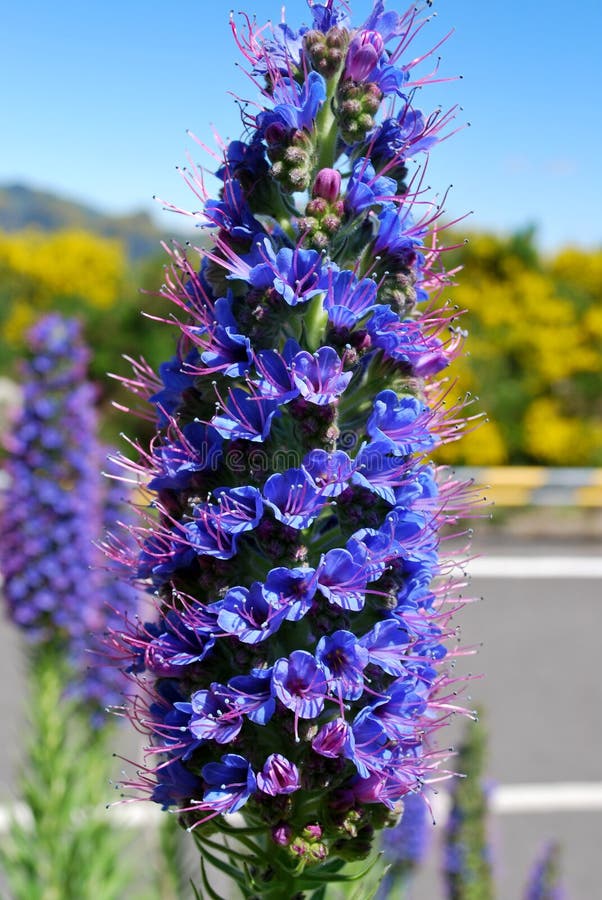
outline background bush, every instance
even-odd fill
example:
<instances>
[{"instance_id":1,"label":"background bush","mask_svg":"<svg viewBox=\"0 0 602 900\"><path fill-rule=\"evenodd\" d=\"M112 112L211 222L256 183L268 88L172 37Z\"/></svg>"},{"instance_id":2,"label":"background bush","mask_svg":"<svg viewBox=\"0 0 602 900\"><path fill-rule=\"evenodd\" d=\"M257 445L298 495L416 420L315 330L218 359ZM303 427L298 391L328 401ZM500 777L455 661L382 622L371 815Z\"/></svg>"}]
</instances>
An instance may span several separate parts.
<instances>
[{"instance_id":1,"label":"background bush","mask_svg":"<svg viewBox=\"0 0 602 900\"><path fill-rule=\"evenodd\" d=\"M449 379L454 382L450 399L479 391L472 407L475 413L483 409L490 420L460 442L447 445L438 455L442 462L477 465L516 464L602 466L602 392L599 387L602 340L602 251L568 247L548 257L538 250L534 231L529 229L507 236L476 232L470 235L467 244L447 253L447 264L463 266L457 285L448 293L451 301L467 311L460 322L470 333L470 354L453 365ZM172 354L173 334L141 315L141 308L152 315L166 315L166 303L150 293L141 297L140 290L156 291L162 282L163 257L157 236L157 254L133 260L127 258L125 242L79 229L44 232L29 229L0 235L0 353L4 363L2 375L14 375L13 362L22 351L24 331L38 315L51 309L82 318L87 342L94 348L90 375L99 385L105 437L111 441L123 426L119 412L112 407L111 400L129 402L116 381L106 378L106 371L128 374L131 368L121 360L122 354L146 357L153 366ZM456 243L456 236L450 234L448 243Z\"/></svg>"}]
</instances>

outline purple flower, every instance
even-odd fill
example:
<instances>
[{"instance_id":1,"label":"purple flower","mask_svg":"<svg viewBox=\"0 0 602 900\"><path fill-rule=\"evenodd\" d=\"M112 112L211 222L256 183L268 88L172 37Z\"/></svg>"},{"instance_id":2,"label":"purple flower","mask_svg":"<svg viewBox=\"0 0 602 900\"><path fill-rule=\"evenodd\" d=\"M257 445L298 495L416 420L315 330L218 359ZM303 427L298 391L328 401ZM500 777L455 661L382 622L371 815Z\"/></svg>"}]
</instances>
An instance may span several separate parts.
<instances>
[{"instance_id":1,"label":"purple flower","mask_svg":"<svg viewBox=\"0 0 602 900\"><path fill-rule=\"evenodd\" d=\"M324 725L312 741L312 749L318 754L326 757L333 758L344 756L352 759L355 747L355 741L352 729L349 723L343 717L329 722Z\"/></svg>"},{"instance_id":2,"label":"purple flower","mask_svg":"<svg viewBox=\"0 0 602 900\"><path fill-rule=\"evenodd\" d=\"M312 191L313 198L319 197L330 202L335 201L338 197L340 192L342 180L341 174L336 169L328 168L323 168L316 175Z\"/></svg>"},{"instance_id":3,"label":"purple flower","mask_svg":"<svg viewBox=\"0 0 602 900\"><path fill-rule=\"evenodd\" d=\"M366 80L377 64L384 52L384 42L379 32L362 30L356 33L349 45L345 66L344 77L360 82Z\"/></svg>"},{"instance_id":4,"label":"purple flower","mask_svg":"<svg viewBox=\"0 0 602 900\"><path fill-rule=\"evenodd\" d=\"M271 796L282 794L287 795L294 792L300 788L300 781L298 767L280 754L274 753L268 757L261 771L257 775L257 786L262 792Z\"/></svg>"},{"instance_id":5,"label":"purple flower","mask_svg":"<svg viewBox=\"0 0 602 900\"><path fill-rule=\"evenodd\" d=\"M297 650L292 652L288 658L279 658L274 665L272 676L272 693L287 708L294 712L296 718L305 718L309 719L317 717L322 710L327 689L327 683L325 673L322 667L312 654L302 650Z\"/></svg>"},{"instance_id":6,"label":"purple flower","mask_svg":"<svg viewBox=\"0 0 602 900\"><path fill-rule=\"evenodd\" d=\"M384 95L396 92L401 96L401 89L408 78L407 72L395 66L387 63L387 56L383 53L385 40L377 30L363 29L356 33L349 45L343 77L357 83L369 83L377 85Z\"/></svg>"},{"instance_id":7,"label":"purple flower","mask_svg":"<svg viewBox=\"0 0 602 900\"><path fill-rule=\"evenodd\" d=\"M176 708L183 712L191 714L188 727L195 738L203 741L212 740L219 744L227 744L233 741L238 735L241 729L243 721L241 712L227 690L222 684L212 683L209 690L196 691L192 694L190 703L175 703Z\"/></svg>"},{"instance_id":8,"label":"purple flower","mask_svg":"<svg viewBox=\"0 0 602 900\"><path fill-rule=\"evenodd\" d=\"M321 496L328 497L335 497L340 495L347 486L354 469L354 464L347 454L342 450L329 453L323 450L315 450L306 456L303 462L303 467L309 474L318 488Z\"/></svg>"},{"instance_id":9,"label":"purple flower","mask_svg":"<svg viewBox=\"0 0 602 900\"><path fill-rule=\"evenodd\" d=\"M299 352L294 358L291 364L293 372L293 380L301 395L307 402L321 406L335 402L345 390L352 376L353 372L343 372L343 363L333 348L326 346L321 348L314 354L304 351Z\"/></svg>"}]
</instances>

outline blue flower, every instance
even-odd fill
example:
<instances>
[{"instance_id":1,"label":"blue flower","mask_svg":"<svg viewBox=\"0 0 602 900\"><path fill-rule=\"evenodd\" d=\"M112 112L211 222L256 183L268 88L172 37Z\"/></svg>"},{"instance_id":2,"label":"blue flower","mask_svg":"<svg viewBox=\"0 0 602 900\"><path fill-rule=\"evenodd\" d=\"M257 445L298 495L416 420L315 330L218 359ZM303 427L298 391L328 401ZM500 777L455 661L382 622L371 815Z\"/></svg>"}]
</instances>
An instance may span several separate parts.
<instances>
[{"instance_id":1,"label":"blue flower","mask_svg":"<svg viewBox=\"0 0 602 900\"><path fill-rule=\"evenodd\" d=\"M340 495L347 487L354 470L354 464L345 451L339 450L329 453L323 450L313 450L303 459L303 467L309 474L316 485L322 497L335 497Z\"/></svg>"},{"instance_id":2,"label":"blue flower","mask_svg":"<svg viewBox=\"0 0 602 900\"><path fill-rule=\"evenodd\" d=\"M215 472L220 464L222 453L222 438L214 428L199 422L192 422L183 427L180 439L153 446L153 463L156 474L149 482L149 489L159 491L168 489L181 490L189 486L197 473L206 471Z\"/></svg>"},{"instance_id":3,"label":"blue flower","mask_svg":"<svg viewBox=\"0 0 602 900\"><path fill-rule=\"evenodd\" d=\"M311 719L317 717L323 708L327 689L327 682L325 673L323 668L311 653L303 650L295 650L289 656L278 659L274 665L272 676L272 691L274 696L288 709L294 712L296 718L302 718Z\"/></svg>"},{"instance_id":4,"label":"blue flower","mask_svg":"<svg viewBox=\"0 0 602 900\"><path fill-rule=\"evenodd\" d=\"M366 652L370 663L376 665L389 675L400 676L405 673L405 658L410 641L407 629L399 623L391 619L378 622L367 634L360 638L359 644Z\"/></svg>"},{"instance_id":5,"label":"blue flower","mask_svg":"<svg viewBox=\"0 0 602 900\"><path fill-rule=\"evenodd\" d=\"M227 297L219 298L214 305L215 323L207 337L208 348L201 353L201 360L207 368L222 372L229 376L241 375L250 367L252 360L251 341L246 335L238 333L238 324L232 313L232 294Z\"/></svg>"},{"instance_id":6,"label":"blue flower","mask_svg":"<svg viewBox=\"0 0 602 900\"><path fill-rule=\"evenodd\" d=\"M219 744L228 744L239 734L243 721L242 715L238 707L233 701L228 691L221 685L213 682L208 690L197 691L192 694L190 703L176 703L176 709L190 714L188 728L195 738L202 741L213 740Z\"/></svg>"},{"instance_id":7,"label":"blue flower","mask_svg":"<svg viewBox=\"0 0 602 900\"><path fill-rule=\"evenodd\" d=\"M355 216L378 204L390 203L392 197L396 196L397 184L394 179L384 176L377 176L373 165L369 158L360 158L354 164L352 174L349 181L345 198L345 204L350 213Z\"/></svg>"},{"instance_id":8,"label":"blue flower","mask_svg":"<svg viewBox=\"0 0 602 900\"><path fill-rule=\"evenodd\" d=\"M295 340L289 338L284 347L282 353L274 350L263 350L258 353L255 359L255 365L259 378L254 382L260 395L265 398L275 400L282 405L299 395L299 390L293 380L290 365L295 355L301 349Z\"/></svg>"},{"instance_id":9,"label":"blue flower","mask_svg":"<svg viewBox=\"0 0 602 900\"><path fill-rule=\"evenodd\" d=\"M304 129L309 132L320 108L325 101L327 95L325 81L319 73L311 71L302 87L295 81L287 77L282 78L275 86L273 91L274 109L259 113L256 119L258 134L265 135L267 128L272 125L278 125L283 127L288 131Z\"/></svg>"},{"instance_id":10,"label":"blue flower","mask_svg":"<svg viewBox=\"0 0 602 900\"><path fill-rule=\"evenodd\" d=\"M371 338L372 346L383 351L384 355L397 363L406 364L413 374L422 377L435 374L447 366L449 361L441 340L435 336L425 335L418 323L412 320L401 320L390 306L379 305L375 307L371 316L366 323L366 329Z\"/></svg>"},{"instance_id":11,"label":"blue flower","mask_svg":"<svg viewBox=\"0 0 602 900\"><path fill-rule=\"evenodd\" d=\"M328 636L321 637L316 649L316 658L322 665L326 673L331 691L337 696L356 701L362 695L364 688L364 680L363 671L369 660L369 654L351 631L339 630Z\"/></svg>"},{"instance_id":12,"label":"blue flower","mask_svg":"<svg viewBox=\"0 0 602 900\"><path fill-rule=\"evenodd\" d=\"M241 675L235 676L229 680L227 688L230 696L235 703L238 709L254 723L262 726L267 724L275 712L276 703L271 691L272 668L266 669L253 669L250 675Z\"/></svg>"},{"instance_id":13,"label":"blue flower","mask_svg":"<svg viewBox=\"0 0 602 900\"><path fill-rule=\"evenodd\" d=\"M127 487L102 475L103 468L116 475L99 441L95 389L87 380L88 349L83 342L79 322L54 314L41 318L27 333L28 354L21 364L24 397L8 440L5 466L8 482L0 509L0 563L9 615L25 634L33 659L48 652L59 654L67 667L65 689L90 715L94 728L104 723L107 706L122 704L127 682L112 660L107 660L106 633L135 614L139 595L129 581L131 573L123 558L133 552L133 538L129 530L108 561L97 547L119 518L127 530L133 527Z\"/></svg>"},{"instance_id":14,"label":"blue flower","mask_svg":"<svg viewBox=\"0 0 602 900\"><path fill-rule=\"evenodd\" d=\"M358 280L354 272L347 270L336 273L329 283L328 288L324 301L324 307L327 312L329 320L336 329L352 329L356 322L377 305L377 286L374 280L366 278Z\"/></svg>"},{"instance_id":15,"label":"blue flower","mask_svg":"<svg viewBox=\"0 0 602 900\"><path fill-rule=\"evenodd\" d=\"M212 649L216 640L209 630L194 629L178 614L172 612L164 620L165 629L159 632L156 625L152 626L154 636L150 633L150 638L144 651L144 660L145 668L159 676L180 676L183 671L182 667L192 665L203 660Z\"/></svg>"},{"instance_id":16,"label":"blue flower","mask_svg":"<svg viewBox=\"0 0 602 900\"><path fill-rule=\"evenodd\" d=\"M382 440L363 444L360 448L355 460L356 469L351 481L367 488L392 505L395 503L395 488L402 483L405 474L403 466L403 458L398 455L390 441Z\"/></svg>"},{"instance_id":17,"label":"blue flower","mask_svg":"<svg viewBox=\"0 0 602 900\"><path fill-rule=\"evenodd\" d=\"M263 442L268 436L273 418L281 414L276 400L264 400L254 394L237 387L231 390L223 413L215 415L210 423L222 437L230 440L243 439L255 442Z\"/></svg>"},{"instance_id":18,"label":"blue flower","mask_svg":"<svg viewBox=\"0 0 602 900\"><path fill-rule=\"evenodd\" d=\"M307 528L319 513L324 503L313 481L304 468L294 468L281 473L276 473L268 478L263 488L263 498L266 504L273 512L277 520L294 529L302 529Z\"/></svg>"},{"instance_id":19,"label":"blue flower","mask_svg":"<svg viewBox=\"0 0 602 900\"><path fill-rule=\"evenodd\" d=\"M329 551L325 554L319 568L318 585L321 592L330 602L346 610L358 611L364 607L367 579L367 572L364 564L356 560L348 550L338 548Z\"/></svg>"},{"instance_id":20,"label":"blue flower","mask_svg":"<svg viewBox=\"0 0 602 900\"><path fill-rule=\"evenodd\" d=\"M153 789L151 799L155 802L160 803L163 810L192 796L199 795L202 788L202 781L179 761L175 759L169 765L161 767L157 773L157 783Z\"/></svg>"},{"instance_id":21,"label":"blue flower","mask_svg":"<svg viewBox=\"0 0 602 900\"><path fill-rule=\"evenodd\" d=\"M211 225L227 231L238 241L249 242L264 230L249 208L245 200L245 196L239 181L235 178L225 178L222 197L219 201L209 200L205 206L205 215Z\"/></svg>"},{"instance_id":22,"label":"blue flower","mask_svg":"<svg viewBox=\"0 0 602 900\"><path fill-rule=\"evenodd\" d=\"M370 156L377 171L381 171L386 168L393 174L394 170L403 165L406 159L413 157L419 152L427 152L437 140L436 136L429 133L422 112L414 109L407 103L397 117L389 118L382 122L366 139L370 146Z\"/></svg>"},{"instance_id":23,"label":"blue flower","mask_svg":"<svg viewBox=\"0 0 602 900\"><path fill-rule=\"evenodd\" d=\"M321 406L335 402L345 390L351 379L353 372L343 372L343 363L334 349L329 346L320 348L316 353L312 354L306 351L300 351L294 358L291 364L293 375L293 380L298 389L301 396L308 402Z\"/></svg>"},{"instance_id":24,"label":"blue flower","mask_svg":"<svg viewBox=\"0 0 602 900\"><path fill-rule=\"evenodd\" d=\"M427 406L414 397L410 396L398 397L394 391L386 390L380 392L374 399L373 411L367 423L367 433L375 441L390 441L392 452L404 456L429 450L434 446L434 438L428 430L431 414Z\"/></svg>"},{"instance_id":25,"label":"blue flower","mask_svg":"<svg viewBox=\"0 0 602 900\"><path fill-rule=\"evenodd\" d=\"M260 140L256 139L249 143L238 140L231 141L227 146L225 154L225 162L214 174L224 182L237 180L238 185L249 184L254 184L267 176L269 167L265 157L265 149ZM241 192L241 199L245 199Z\"/></svg>"},{"instance_id":26,"label":"blue flower","mask_svg":"<svg viewBox=\"0 0 602 900\"><path fill-rule=\"evenodd\" d=\"M195 379L194 368L198 363L198 352L193 348L184 359L177 356L159 366L159 373L164 386L161 390L149 396L150 401L156 405L161 425L167 424L169 415L173 413L181 402L183 393L188 389L193 388Z\"/></svg>"},{"instance_id":27,"label":"blue flower","mask_svg":"<svg viewBox=\"0 0 602 900\"><path fill-rule=\"evenodd\" d=\"M284 299L289 306L295 306L300 303L305 303L314 296L326 290L328 283L328 271L323 268L320 254L314 250L282 248L277 254L271 254L269 259L252 267L249 273L249 282L255 289L264 290L271 288Z\"/></svg>"},{"instance_id":28,"label":"blue flower","mask_svg":"<svg viewBox=\"0 0 602 900\"><path fill-rule=\"evenodd\" d=\"M287 620L296 621L300 620L311 608L318 584L318 575L316 570L311 567L291 569L283 567L271 569L266 578L265 585L266 599L276 605L277 608L285 608Z\"/></svg>"},{"instance_id":29,"label":"blue flower","mask_svg":"<svg viewBox=\"0 0 602 900\"><path fill-rule=\"evenodd\" d=\"M231 588L220 603L220 608L217 621L219 626L228 634L234 635L244 643L254 644L265 640L277 631L285 617L286 611L285 607L278 609L268 603L261 582L254 582L248 590L243 587Z\"/></svg>"},{"instance_id":30,"label":"blue flower","mask_svg":"<svg viewBox=\"0 0 602 900\"><path fill-rule=\"evenodd\" d=\"M201 769L201 775L207 787L203 797L204 802L208 808L224 814L231 814L238 811L247 801L256 788L257 784L256 777L248 761L242 756L235 754L225 754L219 763L208 763Z\"/></svg>"}]
</instances>

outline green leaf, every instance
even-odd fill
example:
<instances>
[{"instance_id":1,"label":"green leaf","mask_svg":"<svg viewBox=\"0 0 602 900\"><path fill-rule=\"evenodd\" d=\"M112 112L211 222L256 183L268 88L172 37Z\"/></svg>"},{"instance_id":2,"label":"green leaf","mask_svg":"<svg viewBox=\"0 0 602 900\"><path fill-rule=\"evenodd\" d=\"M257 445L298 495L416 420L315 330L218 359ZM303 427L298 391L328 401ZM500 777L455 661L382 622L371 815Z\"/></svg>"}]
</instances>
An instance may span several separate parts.
<instances>
[{"instance_id":1,"label":"green leaf","mask_svg":"<svg viewBox=\"0 0 602 900\"><path fill-rule=\"evenodd\" d=\"M210 900L224 900L212 888L207 878L204 862L201 857L200 863L202 882ZM200 898L200 900L206 900L206 898Z\"/></svg>"}]
</instances>

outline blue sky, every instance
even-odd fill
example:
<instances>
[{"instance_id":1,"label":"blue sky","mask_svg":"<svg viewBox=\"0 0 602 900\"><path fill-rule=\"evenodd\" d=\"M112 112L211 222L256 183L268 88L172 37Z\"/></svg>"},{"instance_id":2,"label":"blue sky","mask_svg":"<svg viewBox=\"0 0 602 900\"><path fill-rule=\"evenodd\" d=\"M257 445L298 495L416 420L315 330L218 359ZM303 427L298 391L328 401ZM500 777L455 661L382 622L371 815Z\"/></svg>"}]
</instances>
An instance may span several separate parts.
<instances>
[{"instance_id":1,"label":"blue sky","mask_svg":"<svg viewBox=\"0 0 602 900\"><path fill-rule=\"evenodd\" d=\"M253 99L257 92L234 65L240 58L228 29L229 4L200 0L174 6L149 0L108 0L89 3L35 1L7 4L3 12L3 43L0 66L4 97L0 144L0 184L19 182L53 190L114 213L148 208L167 230L182 225L152 203L153 193L187 206L195 205L175 172L175 165L185 164L188 149L200 163L203 157L185 134L187 127L211 144L211 122L224 137L239 137L240 117L228 90ZM416 46L422 52L452 28L456 31L441 50L444 75L463 74L462 80L425 88L419 104L424 110L461 103L460 119L472 125L433 151L428 182L441 192L454 184L446 207L453 218L474 209L469 226L507 231L535 223L544 250L567 244L602 245L602 196L600 168L602 70L599 62L602 8L598 0L587 0L571 5L553 0L434 0L435 17ZM251 0L237 7L256 13L259 20L279 19L281 4L275 0ZM293 26L307 20L306 0L291 0L286 5L286 20ZM372 5L371 0L354 2L354 19L359 25ZM406 9L403 0L388 0L387 8Z\"/></svg>"}]
</instances>

